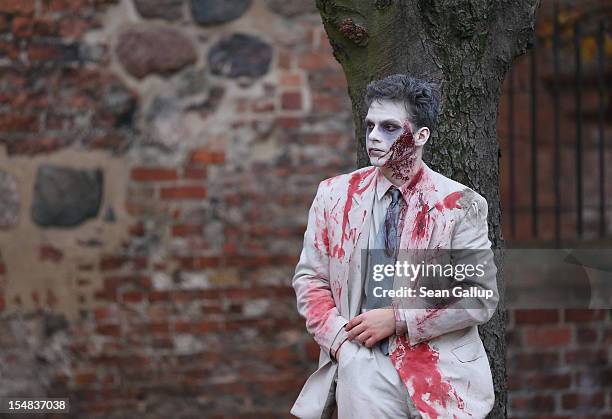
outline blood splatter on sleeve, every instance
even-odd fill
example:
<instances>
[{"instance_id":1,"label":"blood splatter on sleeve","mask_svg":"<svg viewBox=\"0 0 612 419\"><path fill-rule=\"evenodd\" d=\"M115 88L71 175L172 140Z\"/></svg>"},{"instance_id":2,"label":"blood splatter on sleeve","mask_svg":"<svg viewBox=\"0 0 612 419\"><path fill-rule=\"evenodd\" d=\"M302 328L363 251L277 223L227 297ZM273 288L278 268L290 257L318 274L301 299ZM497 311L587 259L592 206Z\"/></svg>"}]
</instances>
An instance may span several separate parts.
<instances>
[{"instance_id":1,"label":"blood splatter on sleeve","mask_svg":"<svg viewBox=\"0 0 612 419\"><path fill-rule=\"evenodd\" d=\"M296 294L298 313L305 318L307 331L327 354L331 355L330 350L339 331L348 321L340 315L333 296L330 285L329 254L329 241L327 231L328 211L325 206L325 201L327 186L325 182L321 182L309 211L307 228L304 237L303 247L292 282Z\"/></svg>"}]
</instances>

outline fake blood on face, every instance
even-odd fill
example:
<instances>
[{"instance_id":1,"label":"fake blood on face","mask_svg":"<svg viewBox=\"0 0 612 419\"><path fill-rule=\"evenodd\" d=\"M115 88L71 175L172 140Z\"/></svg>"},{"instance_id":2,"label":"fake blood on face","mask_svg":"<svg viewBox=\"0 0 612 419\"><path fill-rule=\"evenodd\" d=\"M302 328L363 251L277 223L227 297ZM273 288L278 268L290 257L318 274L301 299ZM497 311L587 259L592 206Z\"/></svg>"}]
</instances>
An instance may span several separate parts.
<instances>
[{"instance_id":1,"label":"fake blood on face","mask_svg":"<svg viewBox=\"0 0 612 419\"><path fill-rule=\"evenodd\" d=\"M391 169L393 177L406 181L409 179L417 157L415 144L412 131L408 122L406 121L403 126L403 132L392 145L389 151L390 153L389 157L382 166Z\"/></svg>"}]
</instances>

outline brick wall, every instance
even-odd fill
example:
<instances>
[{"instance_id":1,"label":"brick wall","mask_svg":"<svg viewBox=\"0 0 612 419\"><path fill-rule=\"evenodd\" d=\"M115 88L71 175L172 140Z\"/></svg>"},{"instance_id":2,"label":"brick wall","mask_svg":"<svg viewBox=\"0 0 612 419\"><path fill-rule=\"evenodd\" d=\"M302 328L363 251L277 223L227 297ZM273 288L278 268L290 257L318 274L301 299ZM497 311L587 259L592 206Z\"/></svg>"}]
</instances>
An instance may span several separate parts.
<instances>
[{"instance_id":1,"label":"brick wall","mask_svg":"<svg viewBox=\"0 0 612 419\"><path fill-rule=\"evenodd\" d=\"M612 314L610 310L593 310L567 309L565 310L513 310L508 317L508 331L507 335L508 355L507 361L510 416L518 418L527 417L567 418L580 417L608 417L612 414L611 403L612 369L609 361L612 338Z\"/></svg>"},{"instance_id":2,"label":"brick wall","mask_svg":"<svg viewBox=\"0 0 612 419\"><path fill-rule=\"evenodd\" d=\"M308 374L314 370L319 347L305 333L303 320L297 316L294 293L289 284L301 246L308 208L320 179L352 170L356 153L349 102L342 73L334 59L316 11L306 1L232 0L229 10L206 0L7 0L0 3L0 271L0 395L71 397L71 417L218 417L285 416ZM520 312L509 316L509 356L512 411L521 418L529 412L551 412L533 405L552 398L556 411L572 417L572 404L584 405L583 393L594 394L593 402L610 406L608 360L596 366L610 341L610 315L598 311L592 321L578 321L574 312L531 316ZM541 377L527 361L533 352L547 351L557 362L546 373L568 376L566 388L541 390ZM583 357L570 354L588 348ZM534 340L545 339L542 350ZM546 324L529 323L544 317Z\"/></svg>"}]
</instances>

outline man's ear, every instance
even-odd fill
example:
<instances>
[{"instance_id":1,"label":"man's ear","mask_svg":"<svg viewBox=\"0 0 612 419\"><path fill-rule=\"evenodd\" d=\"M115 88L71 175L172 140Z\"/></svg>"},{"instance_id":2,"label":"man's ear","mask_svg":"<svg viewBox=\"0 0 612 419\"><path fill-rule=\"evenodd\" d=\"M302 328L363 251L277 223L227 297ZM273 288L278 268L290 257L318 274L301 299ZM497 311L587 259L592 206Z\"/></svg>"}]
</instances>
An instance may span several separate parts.
<instances>
[{"instance_id":1,"label":"man's ear","mask_svg":"<svg viewBox=\"0 0 612 419\"><path fill-rule=\"evenodd\" d=\"M425 145L428 140L430 136L430 131L428 127L423 127L419 129L414 137L415 146L421 146Z\"/></svg>"}]
</instances>

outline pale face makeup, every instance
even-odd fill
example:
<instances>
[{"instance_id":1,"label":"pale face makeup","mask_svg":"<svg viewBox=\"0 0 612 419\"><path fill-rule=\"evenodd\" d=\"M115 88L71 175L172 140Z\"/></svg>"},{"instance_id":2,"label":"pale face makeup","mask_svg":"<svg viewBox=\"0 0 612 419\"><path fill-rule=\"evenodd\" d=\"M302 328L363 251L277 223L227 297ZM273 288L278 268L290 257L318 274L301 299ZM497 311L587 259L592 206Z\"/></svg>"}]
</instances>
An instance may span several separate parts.
<instances>
[{"instance_id":1,"label":"pale face makeup","mask_svg":"<svg viewBox=\"0 0 612 419\"><path fill-rule=\"evenodd\" d=\"M392 145L403 132L403 125L408 119L409 115L402 102L397 101L373 101L369 108L368 112L365 119L366 127L366 147L371 165L378 167L382 166L388 158L390 149Z\"/></svg>"},{"instance_id":2,"label":"pale face makeup","mask_svg":"<svg viewBox=\"0 0 612 419\"><path fill-rule=\"evenodd\" d=\"M372 102L365 119L366 127L366 147L371 165L383 168L383 172L389 177L397 179L400 183L409 179L415 169L420 163L422 147L429 138L429 128L421 127L415 134L413 125L410 121L410 116L402 101L381 100Z\"/></svg>"}]
</instances>

